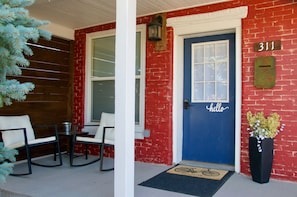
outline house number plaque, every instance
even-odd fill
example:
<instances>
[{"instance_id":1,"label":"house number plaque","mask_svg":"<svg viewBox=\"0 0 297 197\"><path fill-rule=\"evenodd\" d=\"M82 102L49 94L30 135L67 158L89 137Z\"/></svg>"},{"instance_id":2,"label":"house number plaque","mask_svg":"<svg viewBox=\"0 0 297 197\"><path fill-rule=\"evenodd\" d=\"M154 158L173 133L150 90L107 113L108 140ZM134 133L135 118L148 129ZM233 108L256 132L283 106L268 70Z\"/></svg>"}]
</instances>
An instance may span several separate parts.
<instances>
[{"instance_id":1,"label":"house number plaque","mask_svg":"<svg viewBox=\"0 0 297 197\"><path fill-rule=\"evenodd\" d=\"M254 51L257 52L267 51L280 50L281 48L281 41L279 40L273 40L275 41L270 41L262 42L254 43Z\"/></svg>"}]
</instances>

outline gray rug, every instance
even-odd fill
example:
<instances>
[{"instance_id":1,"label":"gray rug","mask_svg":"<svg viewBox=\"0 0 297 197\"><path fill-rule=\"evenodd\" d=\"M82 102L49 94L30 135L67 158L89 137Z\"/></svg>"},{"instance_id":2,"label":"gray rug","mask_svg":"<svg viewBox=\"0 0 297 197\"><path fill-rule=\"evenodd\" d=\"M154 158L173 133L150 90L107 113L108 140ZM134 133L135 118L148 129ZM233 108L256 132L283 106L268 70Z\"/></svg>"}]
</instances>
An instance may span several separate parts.
<instances>
[{"instance_id":1,"label":"gray rug","mask_svg":"<svg viewBox=\"0 0 297 197\"><path fill-rule=\"evenodd\" d=\"M186 194L203 197L212 197L218 190L231 176L234 172L230 171L220 180L214 180L210 179L200 178L189 176L180 175L168 173L165 171L148 180L141 183L138 185L159 189L176 192Z\"/></svg>"}]
</instances>

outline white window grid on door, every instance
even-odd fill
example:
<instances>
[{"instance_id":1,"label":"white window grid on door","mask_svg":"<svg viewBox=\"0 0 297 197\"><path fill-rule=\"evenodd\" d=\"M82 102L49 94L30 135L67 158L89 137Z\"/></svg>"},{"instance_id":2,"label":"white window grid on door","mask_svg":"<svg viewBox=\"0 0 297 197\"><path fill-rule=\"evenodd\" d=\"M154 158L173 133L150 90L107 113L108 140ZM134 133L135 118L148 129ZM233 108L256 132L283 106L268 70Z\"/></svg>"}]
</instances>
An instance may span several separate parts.
<instances>
[{"instance_id":1,"label":"white window grid on door","mask_svg":"<svg viewBox=\"0 0 297 197\"><path fill-rule=\"evenodd\" d=\"M219 41L214 41L199 43L192 43L191 68L191 101L194 103L207 103L214 102L229 103L229 40L221 40Z\"/></svg>"}]
</instances>

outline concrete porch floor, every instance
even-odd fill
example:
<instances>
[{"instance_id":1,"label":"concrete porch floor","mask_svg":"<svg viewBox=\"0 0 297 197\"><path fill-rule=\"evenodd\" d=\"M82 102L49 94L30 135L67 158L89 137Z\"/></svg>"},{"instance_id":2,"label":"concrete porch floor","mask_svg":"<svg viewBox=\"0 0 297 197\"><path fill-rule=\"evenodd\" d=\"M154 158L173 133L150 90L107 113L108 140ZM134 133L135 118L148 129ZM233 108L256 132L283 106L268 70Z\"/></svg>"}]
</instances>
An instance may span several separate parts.
<instances>
[{"instance_id":1,"label":"concrete porch floor","mask_svg":"<svg viewBox=\"0 0 297 197\"><path fill-rule=\"evenodd\" d=\"M0 188L34 197L91 197L113 197L114 193L113 189L114 175L114 171L104 172L99 172L99 162L83 167L69 167L68 155L63 155L63 159L64 165L59 167L51 168L47 168L36 166L32 166L33 174L19 177L9 176L6 183L0 184ZM269 183L261 184L253 182L250 177L235 173L218 191L213 197L228 197L232 196L249 197L267 196L272 197L297 197L297 183L274 180L272 179ZM140 186L138 184L146 180L171 167L171 166L160 165L135 162L135 197L174 197L191 196L188 195ZM104 159L106 167L113 165L113 159ZM26 168L26 164L18 164L16 168Z\"/></svg>"}]
</instances>

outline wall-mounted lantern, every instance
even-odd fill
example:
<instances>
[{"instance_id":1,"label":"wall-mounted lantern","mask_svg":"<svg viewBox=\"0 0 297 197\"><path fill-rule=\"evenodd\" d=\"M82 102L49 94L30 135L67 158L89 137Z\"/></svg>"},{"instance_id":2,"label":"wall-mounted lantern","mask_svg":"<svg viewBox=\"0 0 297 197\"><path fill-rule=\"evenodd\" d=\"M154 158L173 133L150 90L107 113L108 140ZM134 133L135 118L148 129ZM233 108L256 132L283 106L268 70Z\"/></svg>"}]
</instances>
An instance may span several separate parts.
<instances>
[{"instance_id":1,"label":"wall-mounted lantern","mask_svg":"<svg viewBox=\"0 0 297 197\"><path fill-rule=\"evenodd\" d=\"M154 16L152 21L148 24L148 40L154 41L158 41L162 40L162 20L163 20L161 15L157 15L159 16Z\"/></svg>"},{"instance_id":2,"label":"wall-mounted lantern","mask_svg":"<svg viewBox=\"0 0 297 197\"><path fill-rule=\"evenodd\" d=\"M156 51L167 50L167 43L166 18L166 14L164 13L160 14L158 14L154 16L152 20L148 25L148 40L156 42L155 43L155 49Z\"/></svg>"}]
</instances>

